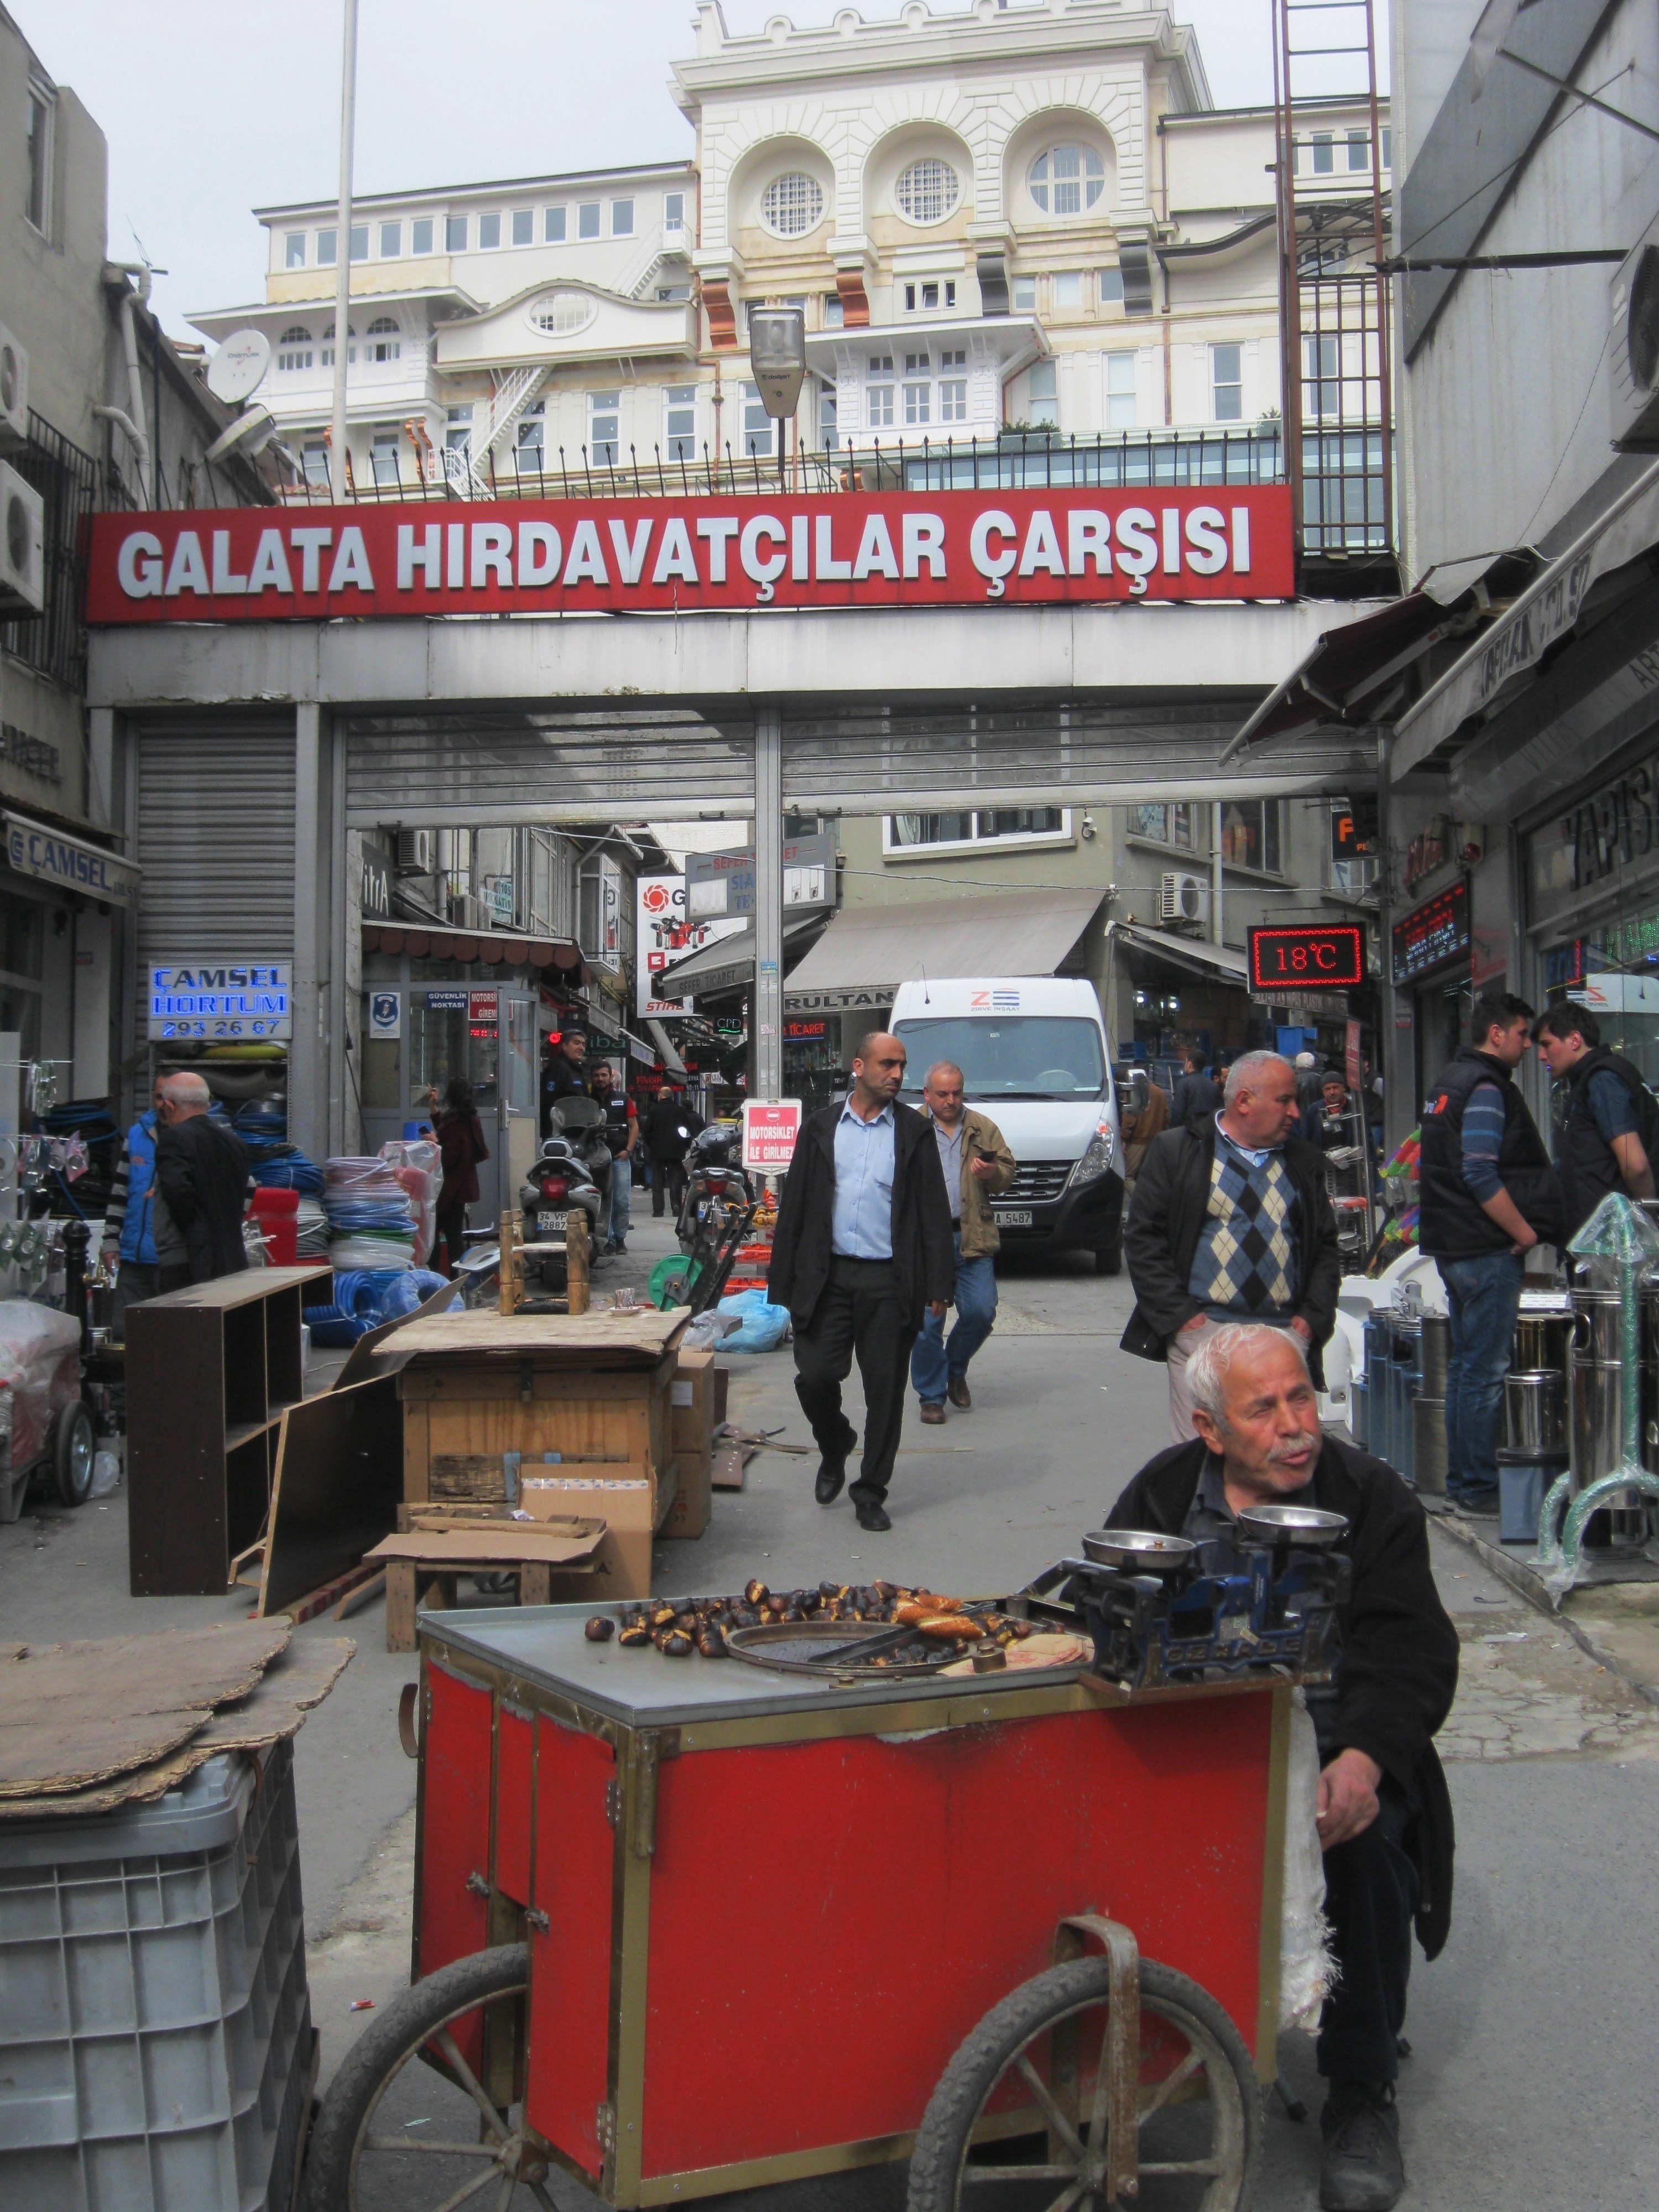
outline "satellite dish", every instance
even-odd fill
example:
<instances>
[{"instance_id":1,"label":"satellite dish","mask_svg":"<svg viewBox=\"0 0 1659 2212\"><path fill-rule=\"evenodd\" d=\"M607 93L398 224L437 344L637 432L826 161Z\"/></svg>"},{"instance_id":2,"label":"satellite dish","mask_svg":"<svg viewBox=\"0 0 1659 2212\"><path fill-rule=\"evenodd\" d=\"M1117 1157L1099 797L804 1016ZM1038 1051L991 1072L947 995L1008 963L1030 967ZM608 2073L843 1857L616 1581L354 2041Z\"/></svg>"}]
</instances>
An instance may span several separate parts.
<instances>
[{"instance_id":1,"label":"satellite dish","mask_svg":"<svg viewBox=\"0 0 1659 2212\"><path fill-rule=\"evenodd\" d=\"M261 383L270 366L270 343L263 332L249 327L233 333L220 347L207 368L206 380L213 394L226 404L237 404L247 399Z\"/></svg>"},{"instance_id":2,"label":"satellite dish","mask_svg":"<svg viewBox=\"0 0 1659 2212\"><path fill-rule=\"evenodd\" d=\"M204 457L209 463L217 461L234 448L240 447L251 454L258 452L275 430L275 420L270 410L261 405L249 408L228 427L208 449Z\"/></svg>"}]
</instances>

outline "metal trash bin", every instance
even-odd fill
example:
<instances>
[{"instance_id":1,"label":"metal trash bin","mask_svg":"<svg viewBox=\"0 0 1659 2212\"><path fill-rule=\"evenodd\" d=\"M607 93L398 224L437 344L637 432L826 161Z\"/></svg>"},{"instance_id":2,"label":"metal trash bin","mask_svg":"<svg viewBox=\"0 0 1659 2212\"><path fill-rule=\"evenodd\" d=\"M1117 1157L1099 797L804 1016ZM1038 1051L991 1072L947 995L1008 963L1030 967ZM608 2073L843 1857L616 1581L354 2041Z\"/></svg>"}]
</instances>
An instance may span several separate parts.
<instances>
[{"instance_id":1,"label":"metal trash bin","mask_svg":"<svg viewBox=\"0 0 1659 2212\"><path fill-rule=\"evenodd\" d=\"M1449 1464L1449 1449L1445 1422L1445 1399L1420 1393L1412 1402L1413 1429L1413 1482L1420 1496L1445 1497Z\"/></svg>"},{"instance_id":2,"label":"metal trash bin","mask_svg":"<svg viewBox=\"0 0 1659 2212\"><path fill-rule=\"evenodd\" d=\"M1421 1318L1395 1315L1393 1325L1393 1352L1389 1370L1391 1399L1390 1432L1395 1454L1390 1462L1408 1483L1414 1480L1415 1425L1413 1407L1421 1382Z\"/></svg>"},{"instance_id":3,"label":"metal trash bin","mask_svg":"<svg viewBox=\"0 0 1659 2212\"><path fill-rule=\"evenodd\" d=\"M1364 1324L1364 1334L1369 1437L1368 1449L1376 1456L1392 1464L1389 1395L1389 1367L1392 1347L1392 1316L1386 1308L1373 1308Z\"/></svg>"},{"instance_id":4,"label":"metal trash bin","mask_svg":"<svg viewBox=\"0 0 1659 2212\"><path fill-rule=\"evenodd\" d=\"M1450 1347L1450 1316L1425 1311L1421 1319L1421 1389L1423 1395L1443 1401L1447 1394Z\"/></svg>"},{"instance_id":5,"label":"metal trash bin","mask_svg":"<svg viewBox=\"0 0 1659 2212\"><path fill-rule=\"evenodd\" d=\"M0 2067L12 2085L0 2096L0 2203L38 2212L289 2212L315 2045L306 1976L292 1745L282 1741L257 1765L251 1756L218 1755L157 1802L101 1815L0 1824Z\"/></svg>"},{"instance_id":6,"label":"metal trash bin","mask_svg":"<svg viewBox=\"0 0 1659 2212\"><path fill-rule=\"evenodd\" d=\"M1568 1462L1565 1453L1537 1453L1506 1448L1497 1452L1499 1492L1499 1536L1503 1544L1534 1545L1538 1542L1542 1500Z\"/></svg>"},{"instance_id":7,"label":"metal trash bin","mask_svg":"<svg viewBox=\"0 0 1659 2212\"><path fill-rule=\"evenodd\" d=\"M1595 1481L1618 1470L1622 1460L1623 1379L1623 1319L1619 1291L1578 1285L1572 1289L1573 1344L1569 1377L1569 1446L1571 1494L1575 1498ZM1584 1540L1590 1545L1642 1540L1646 1531L1646 1508L1639 1492L1618 1492L1593 1517Z\"/></svg>"},{"instance_id":8,"label":"metal trash bin","mask_svg":"<svg viewBox=\"0 0 1659 2212\"><path fill-rule=\"evenodd\" d=\"M1567 1393L1565 1376L1557 1370L1547 1369L1535 1371L1511 1371L1505 1379L1504 1401L1507 1449L1532 1456L1549 1453L1565 1453L1567 1448L1565 1405Z\"/></svg>"}]
</instances>

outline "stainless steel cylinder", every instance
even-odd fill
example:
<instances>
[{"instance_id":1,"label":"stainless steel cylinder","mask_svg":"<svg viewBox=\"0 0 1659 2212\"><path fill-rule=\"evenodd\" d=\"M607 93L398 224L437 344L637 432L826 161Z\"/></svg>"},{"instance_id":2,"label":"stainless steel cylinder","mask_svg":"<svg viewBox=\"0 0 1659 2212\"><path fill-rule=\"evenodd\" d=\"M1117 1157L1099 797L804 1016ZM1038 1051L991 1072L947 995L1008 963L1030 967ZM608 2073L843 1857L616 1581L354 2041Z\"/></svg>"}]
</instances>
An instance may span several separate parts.
<instances>
[{"instance_id":1,"label":"stainless steel cylinder","mask_svg":"<svg viewBox=\"0 0 1659 2212\"><path fill-rule=\"evenodd\" d=\"M1620 1364L1594 1362L1576 1354L1571 1370L1569 1445L1571 1493L1576 1497L1594 1482L1618 1470L1621 1462L1623 1368ZM1608 1511L1639 1511L1644 1504L1638 1492L1619 1492L1607 1500Z\"/></svg>"},{"instance_id":2,"label":"stainless steel cylinder","mask_svg":"<svg viewBox=\"0 0 1659 2212\"><path fill-rule=\"evenodd\" d=\"M1419 1395L1412 1401L1413 1480L1419 1494L1438 1497L1445 1496L1449 1460L1443 1398Z\"/></svg>"},{"instance_id":3,"label":"stainless steel cylinder","mask_svg":"<svg viewBox=\"0 0 1659 2212\"><path fill-rule=\"evenodd\" d=\"M1516 1370L1534 1372L1553 1369L1565 1378L1572 1348L1573 1314L1565 1297L1555 1310L1522 1309L1516 1323L1513 1342L1512 1364Z\"/></svg>"},{"instance_id":4,"label":"stainless steel cylinder","mask_svg":"<svg viewBox=\"0 0 1659 2212\"><path fill-rule=\"evenodd\" d=\"M1447 1385L1449 1354L1450 1324L1449 1316L1425 1313L1421 1321L1421 1388L1424 1394L1443 1400Z\"/></svg>"},{"instance_id":5,"label":"stainless steel cylinder","mask_svg":"<svg viewBox=\"0 0 1659 2212\"><path fill-rule=\"evenodd\" d=\"M1545 1370L1528 1372L1511 1371L1505 1380L1505 1407L1508 1449L1535 1456L1566 1449L1565 1379L1559 1370Z\"/></svg>"},{"instance_id":6,"label":"stainless steel cylinder","mask_svg":"<svg viewBox=\"0 0 1659 2212\"><path fill-rule=\"evenodd\" d=\"M1575 1363L1583 1359L1598 1365L1620 1365L1623 1359L1623 1328L1622 1304L1619 1292L1576 1286L1571 1293L1573 1310L1572 1356Z\"/></svg>"}]
</instances>

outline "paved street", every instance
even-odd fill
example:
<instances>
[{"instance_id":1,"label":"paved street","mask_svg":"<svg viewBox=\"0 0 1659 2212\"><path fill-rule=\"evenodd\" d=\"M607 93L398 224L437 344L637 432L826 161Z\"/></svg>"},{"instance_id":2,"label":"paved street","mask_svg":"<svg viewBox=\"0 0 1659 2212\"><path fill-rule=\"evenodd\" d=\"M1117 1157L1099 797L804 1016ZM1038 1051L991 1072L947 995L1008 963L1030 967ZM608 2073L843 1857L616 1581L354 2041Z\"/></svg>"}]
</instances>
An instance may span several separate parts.
<instances>
[{"instance_id":1,"label":"paved street","mask_svg":"<svg viewBox=\"0 0 1659 2212\"><path fill-rule=\"evenodd\" d=\"M1659 1904L1643 1842L1659 1821L1659 1711L1498 1582L1466 1548L1436 1536L1437 1571L1465 1640L1463 1687L1443 1741L1461 1828L1456 1911L1449 1950L1431 1968L1418 1964L1401 2100L1413 2206L1443 2212L1627 2212L1659 2197L1659 2142L1650 2120L1650 2053L1616 2027L1651 2015L1649 1960L1659 1939ZM934 1430L909 1422L897 1467L890 1536L862 1534L845 1502L826 1512L810 1498L814 1460L766 1451L751 1462L742 1494L717 1493L714 1525L700 1544L659 1548L659 1588L721 1590L756 1572L785 1584L832 1573L927 1577L941 1587L1008 1588L1049 1561L1093 1522L1164 1434L1163 1376L1115 1348L1130 1303L1127 1280L1099 1280L1081 1259L1006 1270L999 1329L972 1372L976 1408ZM351 2013L354 1998L386 2002L406 1976L414 1769L396 1744L395 1699L412 1663L384 1652L378 1604L349 1622L359 1651L338 1686L297 1739L302 1841L314 2003L329 2072L370 2012ZM135 1600L127 1596L124 1498L70 1515L46 1507L0 1534L0 1616L8 1635L37 1642L240 1615L243 1600ZM902 2169L752 2193L732 2203L773 2212L898 2212ZM787 1352L732 1362L732 1418L805 1442ZM1316 2129L1293 2126L1273 2105L1261 2206L1297 2212L1316 2203ZM599 1273L595 1288L643 1279L669 1240L647 1208L625 1261ZM1310 2043L1294 2036L1284 2045L1284 2074L1295 2094L1316 2099ZM554 2193L571 2211L592 2201L562 2183ZM299 1630L306 1638L347 1632L326 1620Z\"/></svg>"}]
</instances>

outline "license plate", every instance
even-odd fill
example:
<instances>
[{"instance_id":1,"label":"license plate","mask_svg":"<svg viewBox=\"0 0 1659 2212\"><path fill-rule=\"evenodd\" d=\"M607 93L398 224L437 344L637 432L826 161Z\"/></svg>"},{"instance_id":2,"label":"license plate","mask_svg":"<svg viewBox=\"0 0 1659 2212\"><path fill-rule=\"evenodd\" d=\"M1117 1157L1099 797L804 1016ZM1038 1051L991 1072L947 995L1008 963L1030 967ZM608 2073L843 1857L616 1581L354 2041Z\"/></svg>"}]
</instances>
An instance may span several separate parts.
<instances>
[{"instance_id":1,"label":"license plate","mask_svg":"<svg viewBox=\"0 0 1659 2212\"><path fill-rule=\"evenodd\" d=\"M994 1209L995 1221L999 1227L1030 1227L1033 1225L1033 1215L1030 1210Z\"/></svg>"},{"instance_id":2,"label":"license plate","mask_svg":"<svg viewBox=\"0 0 1659 2212\"><path fill-rule=\"evenodd\" d=\"M568 1211L538 1211L537 1217L537 1225L539 1231L547 1232L562 1232L567 1229L568 1218Z\"/></svg>"}]
</instances>

